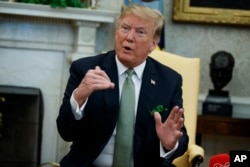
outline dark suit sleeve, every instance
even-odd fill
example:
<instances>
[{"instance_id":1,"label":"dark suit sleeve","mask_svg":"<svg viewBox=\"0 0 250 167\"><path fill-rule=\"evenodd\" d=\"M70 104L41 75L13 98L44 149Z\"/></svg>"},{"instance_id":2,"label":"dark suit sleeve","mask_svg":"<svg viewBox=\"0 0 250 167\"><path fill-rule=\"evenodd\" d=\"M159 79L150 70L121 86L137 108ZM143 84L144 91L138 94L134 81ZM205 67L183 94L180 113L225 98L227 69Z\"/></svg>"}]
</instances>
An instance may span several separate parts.
<instances>
[{"instance_id":1,"label":"dark suit sleeve","mask_svg":"<svg viewBox=\"0 0 250 167\"><path fill-rule=\"evenodd\" d=\"M117 99L115 95L119 96L119 92L118 87L114 89L107 91L97 91L91 94L86 105L84 109L85 116L81 120L76 120L71 109L70 98L73 92L78 86L82 80L89 69L94 69L97 65L101 67L109 76L113 82L118 83L117 74L116 68L115 59L115 51L111 51L104 54L83 58L77 60L72 63L69 70L70 74L67 85L65 90L64 95L57 119L57 125L58 131L60 135L64 140L69 141L75 141L81 138L87 139L86 138L85 134L91 135L89 134L95 133L89 127L94 125L98 134L99 129L102 133L107 131L103 130L106 126L97 126L97 123L93 123L93 119L94 120L101 124L101 123L105 122L105 118L110 119L116 121L116 119L106 118L111 115L104 112L111 111L107 113L115 112L118 107L114 109L113 105L118 106L116 105L120 102L113 99ZM110 107L105 108L106 104L105 99L112 99L112 100L112 104L108 103ZM103 120L98 122L99 119L99 118L103 118ZM109 129L108 134L109 134L113 127ZM105 93L105 98L104 97Z\"/></svg>"},{"instance_id":2,"label":"dark suit sleeve","mask_svg":"<svg viewBox=\"0 0 250 167\"><path fill-rule=\"evenodd\" d=\"M79 128L83 122L83 120L75 120L74 116L71 109L70 98L74 90L79 84L84 76L85 72L82 68L79 68L82 66L80 62L80 61L76 62L73 62L70 68L70 76L65 90L62 104L60 108L59 114L57 118L57 125L58 131L60 135L63 139L67 141L71 141L75 139L73 138L76 138L79 131Z\"/></svg>"}]
</instances>

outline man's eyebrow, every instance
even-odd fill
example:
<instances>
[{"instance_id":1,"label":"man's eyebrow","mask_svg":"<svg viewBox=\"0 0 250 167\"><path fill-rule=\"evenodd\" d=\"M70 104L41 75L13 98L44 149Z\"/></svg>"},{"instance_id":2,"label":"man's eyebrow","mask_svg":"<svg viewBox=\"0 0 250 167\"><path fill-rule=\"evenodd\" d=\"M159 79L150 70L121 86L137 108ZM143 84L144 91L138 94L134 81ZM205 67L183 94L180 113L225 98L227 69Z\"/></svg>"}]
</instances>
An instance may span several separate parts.
<instances>
[{"instance_id":1,"label":"man's eyebrow","mask_svg":"<svg viewBox=\"0 0 250 167\"><path fill-rule=\"evenodd\" d=\"M145 29L145 27L136 27L136 29Z\"/></svg>"},{"instance_id":2,"label":"man's eyebrow","mask_svg":"<svg viewBox=\"0 0 250 167\"><path fill-rule=\"evenodd\" d=\"M141 29L146 30L146 28L142 25L138 25L140 26L136 26L135 29Z\"/></svg>"},{"instance_id":3,"label":"man's eyebrow","mask_svg":"<svg viewBox=\"0 0 250 167\"><path fill-rule=\"evenodd\" d=\"M144 27L139 27L135 29L137 30L141 30L145 32L147 32L146 28Z\"/></svg>"},{"instance_id":4,"label":"man's eyebrow","mask_svg":"<svg viewBox=\"0 0 250 167\"><path fill-rule=\"evenodd\" d=\"M125 25L129 26L129 24L125 22L121 22L121 25Z\"/></svg>"},{"instance_id":5,"label":"man's eyebrow","mask_svg":"<svg viewBox=\"0 0 250 167\"><path fill-rule=\"evenodd\" d=\"M147 32L146 28L142 25L140 25L136 27L133 27L137 30L144 30L142 31ZM124 22L119 25L121 26L126 26L131 27L131 25L125 22Z\"/></svg>"}]
</instances>

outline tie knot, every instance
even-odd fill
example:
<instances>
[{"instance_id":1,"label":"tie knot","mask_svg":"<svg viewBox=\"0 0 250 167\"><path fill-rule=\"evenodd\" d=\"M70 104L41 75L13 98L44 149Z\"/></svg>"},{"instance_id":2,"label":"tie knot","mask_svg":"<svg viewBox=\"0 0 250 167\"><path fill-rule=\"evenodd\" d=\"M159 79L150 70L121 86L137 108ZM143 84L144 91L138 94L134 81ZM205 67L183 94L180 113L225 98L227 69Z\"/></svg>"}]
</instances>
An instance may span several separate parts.
<instances>
[{"instance_id":1,"label":"tie knot","mask_svg":"<svg viewBox=\"0 0 250 167\"><path fill-rule=\"evenodd\" d=\"M126 73L127 73L130 78L133 74L134 72L134 69L127 69Z\"/></svg>"}]
</instances>

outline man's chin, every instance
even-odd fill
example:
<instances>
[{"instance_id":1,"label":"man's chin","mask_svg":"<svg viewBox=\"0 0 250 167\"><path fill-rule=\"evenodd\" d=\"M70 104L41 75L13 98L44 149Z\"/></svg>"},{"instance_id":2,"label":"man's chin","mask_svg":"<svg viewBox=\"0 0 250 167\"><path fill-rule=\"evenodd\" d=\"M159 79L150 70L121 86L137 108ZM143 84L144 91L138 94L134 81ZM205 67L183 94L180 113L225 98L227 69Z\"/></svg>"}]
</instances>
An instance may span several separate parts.
<instances>
[{"instance_id":1,"label":"man's chin","mask_svg":"<svg viewBox=\"0 0 250 167\"><path fill-rule=\"evenodd\" d=\"M133 57L133 53L131 52L125 51L127 52L124 51L122 52L120 52L118 56L120 57L120 59L128 60L132 58L130 57Z\"/></svg>"},{"instance_id":2,"label":"man's chin","mask_svg":"<svg viewBox=\"0 0 250 167\"><path fill-rule=\"evenodd\" d=\"M119 59L122 64L129 68L132 67L133 67L133 59L132 61L131 56L127 55L126 57L126 55L119 58Z\"/></svg>"}]
</instances>

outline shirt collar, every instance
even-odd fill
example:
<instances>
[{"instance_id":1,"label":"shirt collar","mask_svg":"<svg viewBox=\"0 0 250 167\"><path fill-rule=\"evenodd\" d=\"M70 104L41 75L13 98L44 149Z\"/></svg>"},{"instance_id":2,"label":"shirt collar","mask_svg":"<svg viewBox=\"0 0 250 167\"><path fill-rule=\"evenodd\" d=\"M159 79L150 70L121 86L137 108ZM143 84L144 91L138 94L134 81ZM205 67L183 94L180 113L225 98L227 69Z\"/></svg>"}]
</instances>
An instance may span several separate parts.
<instances>
[{"instance_id":1,"label":"shirt collar","mask_svg":"<svg viewBox=\"0 0 250 167\"><path fill-rule=\"evenodd\" d=\"M137 78L141 80L142 78L143 73L146 63L146 61L143 61L141 64L135 67L134 66L134 70L136 74L136 76L139 77ZM121 63L117 57L117 54L116 56L116 60L118 71L119 76L123 75L124 73L128 68Z\"/></svg>"}]
</instances>

